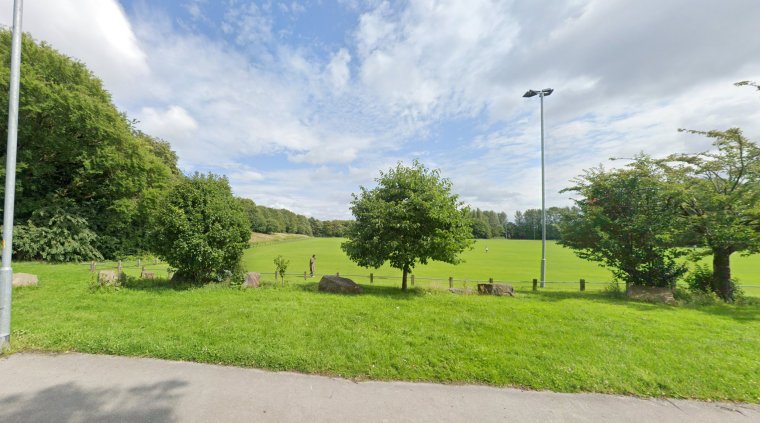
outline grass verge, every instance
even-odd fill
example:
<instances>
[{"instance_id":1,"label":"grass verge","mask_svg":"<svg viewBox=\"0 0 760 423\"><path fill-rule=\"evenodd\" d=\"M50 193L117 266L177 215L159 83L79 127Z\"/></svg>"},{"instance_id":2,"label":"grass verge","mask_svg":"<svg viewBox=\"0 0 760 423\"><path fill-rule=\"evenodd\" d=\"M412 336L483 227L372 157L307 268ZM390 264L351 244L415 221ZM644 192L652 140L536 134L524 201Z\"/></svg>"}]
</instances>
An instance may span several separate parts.
<instances>
[{"instance_id":1,"label":"grass verge","mask_svg":"<svg viewBox=\"0 0 760 423\"><path fill-rule=\"evenodd\" d=\"M719 304L701 307L681 307L631 302L610 298L599 292L528 292L509 298L452 295L446 292L418 290L405 294L395 287L365 286L365 295L345 296L317 293L315 280L252 290L239 290L216 285L202 287L174 286L162 280L131 282L121 289L89 290L91 276L86 266L18 263L14 271L38 274L40 286L13 289L13 350L69 351L151 357L323 374L359 379L425 381L513 386L567 392L596 392L760 403L760 307Z\"/></svg>"}]
</instances>

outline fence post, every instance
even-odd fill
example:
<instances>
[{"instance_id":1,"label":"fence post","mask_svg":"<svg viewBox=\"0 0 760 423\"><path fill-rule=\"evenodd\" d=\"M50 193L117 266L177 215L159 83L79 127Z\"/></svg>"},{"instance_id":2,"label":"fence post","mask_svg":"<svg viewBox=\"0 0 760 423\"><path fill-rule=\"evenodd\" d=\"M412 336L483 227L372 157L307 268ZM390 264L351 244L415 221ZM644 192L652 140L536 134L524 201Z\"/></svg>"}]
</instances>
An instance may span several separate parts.
<instances>
[{"instance_id":1,"label":"fence post","mask_svg":"<svg viewBox=\"0 0 760 423\"><path fill-rule=\"evenodd\" d=\"M370 284L373 284L373 280L374 278L373 273L370 273Z\"/></svg>"},{"instance_id":2,"label":"fence post","mask_svg":"<svg viewBox=\"0 0 760 423\"><path fill-rule=\"evenodd\" d=\"M118 271L118 275L117 275L120 279L122 272L122 262L123 261L119 260L117 269Z\"/></svg>"},{"instance_id":3,"label":"fence post","mask_svg":"<svg viewBox=\"0 0 760 423\"><path fill-rule=\"evenodd\" d=\"M339 277L340 277L340 273L338 272L336 272L336 276Z\"/></svg>"},{"instance_id":4,"label":"fence post","mask_svg":"<svg viewBox=\"0 0 760 423\"><path fill-rule=\"evenodd\" d=\"M532 289L533 291L537 291L537 286L538 282L537 279L533 279L533 284Z\"/></svg>"},{"instance_id":5,"label":"fence post","mask_svg":"<svg viewBox=\"0 0 760 423\"><path fill-rule=\"evenodd\" d=\"M154 264L158 264L158 258L156 257L154 257Z\"/></svg>"},{"instance_id":6,"label":"fence post","mask_svg":"<svg viewBox=\"0 0 760 423\"><path fill-rule=\"evenodd\" d=\"M278 280L277 276L277 272L275 270L274 275L274 279L276 285L277 282L277 278Z\"/></svg>"},{"instance_id":7,"label":"fence post","mask_svg":"<svg viewBox=\"0 0 760 423\"><path fill-rule=\"evenodd\" d=\"M304 279L305 281L307 278L307 273L305 270L303 275Z\"/></svg>"},{"instance_id":8,"label":"fence post","mask_svg":"<svg viewBox=\"0 0 760 423\"><path fill-rule=\"evenodd\" d=\"M451 275L449 278L449 287L452 288L453 288L453 278Z\"/></svg>"},{"instance_id":9,"label":"fence post","mask_svg":"<svg viewBox=\"0 0 760 423\"><path fill-rule=\"evenodd\" d=\"M580 291L585 291L585 279L580 279Z\"/></svg>"},{"instance_id":10,"label":"fence post","mask_svg":"<svg viewBox=\"0 0 760 423\"><path fill-rule=\"evenodd\" d=\"M489 284L493 284L493 278L491 278L493 277L489 278Z\"/></svg>"},{"instance_id":11,"label":"fence post","mask_svg":"<svg viewBox=\"0 0 760 423\"><path fill-rule=\"evenodd\" d=\"M94 261L93 260L90 264L90 272L95 272L96 270L96 262Z\"/></svg>"},{"instance_id":12,"label":"fence post","mask_svg":"<svg viewBox=\"0 0 760 423\"><path fill-rule=\"evenodd\" d=\"M137 267L140 268L141 266L141 260L139 257L137 260Z\"/></svg>"},{"instance_id":13,"label":"fence post","mask_svg":"<svg viewBox=\"0 0 760 423\"><path fill-rule=\"evenodd\" d=\"M145 273L145 266L142 266L141 271L140 278L143 278L143 276Z\"/></svg>"}]
</instances>

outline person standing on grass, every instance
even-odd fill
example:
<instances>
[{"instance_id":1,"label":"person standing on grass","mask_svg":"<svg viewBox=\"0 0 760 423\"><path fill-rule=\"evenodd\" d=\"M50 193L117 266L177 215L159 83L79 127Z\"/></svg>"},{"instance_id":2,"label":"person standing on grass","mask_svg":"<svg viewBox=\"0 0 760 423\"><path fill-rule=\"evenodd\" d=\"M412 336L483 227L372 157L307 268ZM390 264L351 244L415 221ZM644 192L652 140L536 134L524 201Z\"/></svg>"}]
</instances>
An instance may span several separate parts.
<instances>
[{"instance_id":1,"label":"person standing on grass","mask_svg":"<svg viewBox=\"0 0 760 423\"><path fill-rule=\"evenodd\" d=\"M316 259L314 253L311 257L309 262L310 274L311 277L314 277L315 269L315 265Z\"/></svg>"}]
</instances>

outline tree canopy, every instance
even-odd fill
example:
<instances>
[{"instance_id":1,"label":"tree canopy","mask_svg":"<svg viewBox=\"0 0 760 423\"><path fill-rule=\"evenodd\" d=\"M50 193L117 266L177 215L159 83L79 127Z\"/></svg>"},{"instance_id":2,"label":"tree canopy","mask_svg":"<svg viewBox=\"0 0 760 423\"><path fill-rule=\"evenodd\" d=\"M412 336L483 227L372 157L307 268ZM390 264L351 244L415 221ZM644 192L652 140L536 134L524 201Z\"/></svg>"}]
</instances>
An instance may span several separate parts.
<instances>
[{"instance_id":1,"label":"tree canopy","mask_svg":"<svg viewBox=\"0 0 760 423\"><path fill-rule=\"evenodd\" d=\"M393 267L403 271L402 289L407 290L407 276L418 262L424 264L431 260L453 263L459 263L458 255L472 244L471 220L468 216L468 210L452 191L451 181L441 177L439 170L430 170L416 160L410 167L400 163L386 172L380 172L380 177L376 179L378 186L370 190L361 186L359 195L354 194L350 207L356 222L348 229L347 240L341 246L351 260L364 267L379 267L387 261Z\"/></svg>"},{"instance_id":2,"label":"tree canopy","mask_svg":"<svg viewBox=\"0 0 760 423\"><path fill-rule=\"evenodd\" d=\"M647 157L642 156L626 168L617 170L606 170L600 167L588 170L574 180L576 186L563 190L576 193L580 197L574 200L577 207L567 214L560 227L562 234L559 243L573 249L580 258L599 262L610 269L615 277L633 285L674 287L677 280L687 269L675 260L686 253L676 247L675 236L678 215L674 193L665 182L663 172Z\"/></svg>"}]
</instances>

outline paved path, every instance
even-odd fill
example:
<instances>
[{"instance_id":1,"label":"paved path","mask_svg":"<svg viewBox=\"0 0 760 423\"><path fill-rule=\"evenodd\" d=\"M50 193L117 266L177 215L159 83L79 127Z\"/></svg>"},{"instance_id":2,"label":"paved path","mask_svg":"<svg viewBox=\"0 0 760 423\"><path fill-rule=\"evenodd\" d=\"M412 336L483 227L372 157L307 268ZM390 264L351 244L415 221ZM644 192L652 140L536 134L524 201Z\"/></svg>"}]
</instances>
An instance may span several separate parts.
<instances>
[{"instance_id":1,"label":"paved path","mask_svg":"<svg viewBox=\"0 0 760 423\"><path fill-rule=\"evenodd\" d=\"M151 359L79 354L48 355L23 353L0 359L0 422L175 422L533 422L760 422L760 407L751 405L673 400L653 400L598 394L567 394L487 387L393 382L356 382L327 377Z\"/></svg>"}]
</instances>

